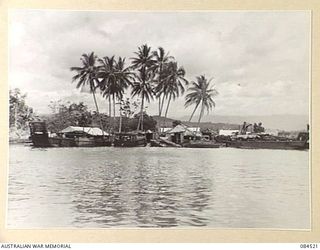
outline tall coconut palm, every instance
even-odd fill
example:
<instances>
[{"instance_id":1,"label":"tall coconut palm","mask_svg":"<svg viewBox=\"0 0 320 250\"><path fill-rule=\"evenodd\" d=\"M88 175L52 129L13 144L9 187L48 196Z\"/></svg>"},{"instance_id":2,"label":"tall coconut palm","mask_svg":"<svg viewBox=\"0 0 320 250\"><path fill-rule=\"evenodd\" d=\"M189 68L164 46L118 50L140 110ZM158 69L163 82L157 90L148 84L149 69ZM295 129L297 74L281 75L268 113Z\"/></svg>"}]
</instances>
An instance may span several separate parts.
<instances>
[{"instance_id":1,"label":"tall coconut palm","mask_svg":"<svg viewBox=\"0 0 320 250\"><path fill-rule=\"evenodd\" d=\"M188 107L192 105L196 105L190 117L189 122L191 121L193 116L195 112L198 108L200 106L200 110L198 122L198 126L205 110L206 108L208 113L215 107L215 103L213 99L215 97L219 94L218 93L214 86L211 85L211 83L212 79L209 80L203 75L196 77L196 81L192 81L190 86L187 91L190 92L186 95L185 102L185 107Z\"/></svg>"},{"instance_id":2,"label":"tall coconut palm","mask_svg":"<svg viewBox=\"0 0 320 250\"><path fill-rule=\"evenodd\" d=\"M99 78L103 78L100 83L100 88L103 93L103 96L109 98L109 101L112 96L113 105L113 120L115 121L115 113L116 100L121 100L125 91L131 83L133 78L132 74L129 67L125 67L125 58L119 57L117 62L114 57L114 56L110 57L104 57L103 59L99 59L100 64L99 73Z\"/></svg>"},{"instance_id":3,"label":"tall coconut palm","mask_svg":"<svg viewBox=\"0 0 320 250\"><path fill-rule=\"evenodd\" d=\"M184 85L188 85L188 82L185 77L186 72L185 71L183 67L178 67L178 66L177 62L170 62L165 69L165 84L163 88L164 95L168 98L167 107L166 106L165 116L165 120L166 120L170 104L172 99L174 100L175 98L179 97L179 95L184 93Z\"/></svg>"},{"instance_id":4,"label":"tall coconut palm","mask_svg":"<svg viewBox=\"0 0 320 250\"><path fill-rule=\"evenodd\" d=\"M70 70L76 72L76 76L73 76L72 81L77 81L77 85L76 86L77 88L81 88L86 85L89 85L90 89L91 94L92 93L97 114L99 115L100 119L100 126L103 131L103 127L101 117L99 113L99 108L97 102L95 93L99 85L99 81L97 76L98 68L97 63L96 65L97 60L97 56L92 52L89 54L83 54L81 58L80 59L82 63L82 67L71 67Z\"/></svg>"},{"instance_id":5,"label":"tall coconut palm","mask_svg":"<svg viewBox=\"0 0 320 250\"><path fill-rule=\"evenodd\" d=\"M116 65L116 69L117 75L116 73L116 78L118 85L118 89L117 98L119 102L120 107L119 108L120 121L119 122L119 132L121 132L122 122L122 107L124 91L126 89L131 85L133 84L134 80L135 80L132 72L131 71L130 67L125 67L125 58L123 58L119 57L117 62Z\"/></svg>"},{"instance_id":6,"label":"tall coconut palm","mask_svg":"<svg viewBox=\"0 0 320 250\"><path fill-rule=\"evenodd\" d=\"M142 97L141 98L140 116L139 121L137 126L137 130L141 129L142 130L143 130L143 126L144 118L143 120L144 110L144 101L150 102L153 98L154 94L154 90L150 82L144 80L142 80L147 78L143 75L146 74L142 71L139 71L137 75L136 73L135 79L136 77L136 81L133 82L132 87L132 91L131 93L133 97L138 96Z\"/></svg>"},{"instance_id":7,"label":"tall coconut palm","mask_svg":"<svg viewBox=\"0 0 320 250\"><path fill-rule=\"evenodd\" d=\"M138 131L141 123L141 130L143 130L143 122L144 104L145 98L149 102L153 97L154 92L151 85L154 75L152 69L154 64L153 55L151 52L151 48L146 43L138 48L138 52L134 52L136 55L136 57L132 58L132 68L137 70L136 81L132 85L132 96L141 96L141 103L140 118L138 124L137 129Z\"/></svg>"},{"instance_id":8,"label":"tall coconut palm","mask_svg":"<svg viewBox=\"0 0 320 250\"><path fill-rule=\"evenodd\" d=\"M164 49L160 46L157 51L153 51L154 59L154 64L153 69L156 74L156 78L155 80L156 84L155 89L156 97L158 98L158 102L159 116L160 117L162 113L163 106L165 95L163 89L164 91L165 80L164 82L165 76L165 68L170 61L174 59L174 57L170 56L169 57L169 53L166 53Z\"/></svg>"},{"instance_id":9,"label":"tall coconut palm","mask_svg":"<svg viewBox=\"0 0 320 250\"><path fill-rule=\"evenodd\" d=\"M113 117L115 121L115 95L118 91L118 88L116 80L116 67L115 69L116 62L114 58L114 56L110 57L105 57L102 59L98 59L100 64L98 77L103 80L100 81L100 88L103 94L103 97L109 99L109 115L111 115L111 99L113 96Z\"/></svg>"}]
</instances>

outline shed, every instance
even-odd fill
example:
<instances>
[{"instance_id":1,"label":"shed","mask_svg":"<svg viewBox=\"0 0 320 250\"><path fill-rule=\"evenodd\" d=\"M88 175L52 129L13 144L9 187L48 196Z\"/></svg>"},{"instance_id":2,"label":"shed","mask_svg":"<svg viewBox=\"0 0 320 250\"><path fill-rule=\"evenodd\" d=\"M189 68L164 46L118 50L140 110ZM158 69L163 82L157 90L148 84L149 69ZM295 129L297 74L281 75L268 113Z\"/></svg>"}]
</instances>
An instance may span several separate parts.
<instances>
[{"instance_id":1,"label":"shed","mask_svg":"<svg viewBox=\"0 0 320 250\"><path fill-rule=\"evenodd\" d=\"M195 131L190 130L187 126L183 124L180 124L168 131L167 132L167 133L172 135L172 141L176 143L183 143L184 139L190 140L191 139L197 137L201 137L200 128L199 129L195 128L193 130Z\"/></svg>"}]
</instances>

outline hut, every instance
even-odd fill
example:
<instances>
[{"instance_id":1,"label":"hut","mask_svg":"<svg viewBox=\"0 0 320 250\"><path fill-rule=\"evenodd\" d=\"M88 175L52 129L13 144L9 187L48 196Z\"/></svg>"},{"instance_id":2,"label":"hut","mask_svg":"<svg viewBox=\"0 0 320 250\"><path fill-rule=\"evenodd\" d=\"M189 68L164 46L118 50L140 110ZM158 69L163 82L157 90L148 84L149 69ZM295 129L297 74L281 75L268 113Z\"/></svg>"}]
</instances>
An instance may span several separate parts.
<instances>
[{"instance_id":1,"label":"hut","mask_svg":"<svg viewBox=\"0 0 320 250\"><path fill-rule=\"evenodd\" d=\"M179 124L170 130L165 133L170 134L172 142L179 144L181 144L185 142L186 141L188 141L201 138L201 135L200 128L190 128L183 124Z\"/></svg>"}]
</instances>

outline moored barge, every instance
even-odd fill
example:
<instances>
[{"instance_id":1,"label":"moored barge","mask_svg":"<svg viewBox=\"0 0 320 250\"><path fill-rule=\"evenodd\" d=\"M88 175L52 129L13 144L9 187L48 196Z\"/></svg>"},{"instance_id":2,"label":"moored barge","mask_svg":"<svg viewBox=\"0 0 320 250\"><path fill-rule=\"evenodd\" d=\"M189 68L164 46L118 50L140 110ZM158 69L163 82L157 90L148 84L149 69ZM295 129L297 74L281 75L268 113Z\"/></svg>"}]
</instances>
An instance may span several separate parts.
<instances>
[{"instance_id":1,"label":"moored barge","mask_svg":"<svg viewBox=\"0 0 320 250\"><path fill-rule=\"evenodd\" d=\"M271 136L266 134L240 135L234 137L229 140L225 141L227 147L241 148L248 149L289 149L304 150L309 148L309 132L300 132L297 138L292 139L275 136Z\"/></svg>"},{"instance_id":2,"label":"moored barge","mask_svg":"<svg viewBox=\"0 0 320 250\"><path fill-rule=\"evenodd\" d=\"M63 130L55 134L50 134L47 129L45 122L41 121L42 122L30 122L30 138L34 147L92 147L107 146L111 146L111 141L110 137L108 133L98 128L70 126Z\"/></svg>"}]
</instances>

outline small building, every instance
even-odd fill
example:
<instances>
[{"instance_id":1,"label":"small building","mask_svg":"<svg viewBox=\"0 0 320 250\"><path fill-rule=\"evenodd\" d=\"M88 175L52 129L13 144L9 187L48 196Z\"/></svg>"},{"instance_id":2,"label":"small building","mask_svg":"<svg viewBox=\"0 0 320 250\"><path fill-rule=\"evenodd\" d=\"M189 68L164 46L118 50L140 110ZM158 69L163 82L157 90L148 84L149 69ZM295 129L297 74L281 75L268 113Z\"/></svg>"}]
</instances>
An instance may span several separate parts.
<instances>
[{"instance_id":1,"label":"small building","mask_svg":"<svg viewBox=\"0 0 320 250\"><path fill-rule=\"evenodd\" d=\"M170 130L165 133L170 134L171 138L171 139L174 143L181 144L185 141L197 139L201 139L201 135L200 128L190 128L183 124L179 124Z\"/></svg>"}]
</instances>

